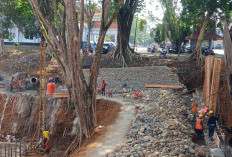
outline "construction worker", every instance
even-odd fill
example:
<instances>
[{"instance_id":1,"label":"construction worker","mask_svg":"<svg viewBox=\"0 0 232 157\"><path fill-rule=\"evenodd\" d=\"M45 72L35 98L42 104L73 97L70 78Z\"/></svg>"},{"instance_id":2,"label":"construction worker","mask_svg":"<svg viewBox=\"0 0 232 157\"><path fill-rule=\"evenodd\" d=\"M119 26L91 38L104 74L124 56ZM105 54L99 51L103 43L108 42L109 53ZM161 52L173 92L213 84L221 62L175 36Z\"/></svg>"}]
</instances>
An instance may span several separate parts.
<instances>
[{"instance_id":1,"label":"construction worker","mask_svg":"<svg viewBox=\"0 0 232 157\"><path fill-rule=\"evenodd\" d=\"M59 75L56 75L55 80L55 84L59 84L60 82Z\"/></svg>"},{"instance_id":2,"label":"construction worker","mask_svg":"<svg viewBox=\"0 0 232 157\"><path fill-rule=\"evenodd\" d=\"M48 139L45 144L46 152L47 156L49 154L50 150L50 143L49 139Z\"/></svg>"},{"instance_id":3,"label":"construction worker","mask_svg":"<svg viewBox=\"0 0 232 157\"><path fill-rule=\"evenodd\" d=\"M54 82L53 83L53 79L49 79L47 86L47 94L49 95L53 95L53 94L55 91L56 86Z\"/></svg>"},{"instance_id":4,"label":"construction worker","mask_svg":"<svg viewBox=\"0 0 232 157\"><path fill-rule=\"evenodd\" d=\"M195 99L191 99L192 105L192 110L194 114L194 121L196 119L197 109L197 103L193 100Z\"/></svg>"},{"instance_id":5,"label":"construction worker","mask_svg":"<svg viewBox=\"0 0 232 157\"><path fill-rule=\"evenodd\" d=\"M103 80L101 84L101 87L102 95L105 95L105 90L106 84L104 80Z\"/></svg>"},{"instance_id":6,"label":"construction worker","mask_svg":"<svg viewBox=\"0 0 232 157\"><path fill-rule=\"evenodd\" d=\"M44 142L44 146L45 144L49 138L50 134L48 128L46 128L45 131L43 131L42 135L43 133Z\"/></svg>"},{"instance_id":7,"label":"construction worker","mask_svg":"<svg viewBox=\"0 0 232 157\"><path fill-rule=\"evenodd\" d=\"M20 75L18 82L19 86L21 86L23 79Z\"/></svg>"},{"instance_id":8,"label":"construction worker","mask_svg":"<svg viewBox=\"0 0 232 157\"><path fill-rule=\"evenodd\" d=\"M198 112L202 115L203 115L203 119L204 118L208 111L208 108L207 107L202 109Z\"/></svg>"},{"instance_id":9,"label":"construction worker","mask_svg":"<svg viewBox=\"0 0 232 157\"><path fill-rule=\"evenodd\" d=\"M209 139L213 140L214 131L216 126L216 121L219 119L215 116L214 115L214 111L212 110L210 110L209 113L210 116L207 123L209 134Z\"/></svg>"},{"instance_id":10,"label":"construction worker","mask_svg":"<svg viewBox=\"0 0 232 157\"><path fill-rule=\"evenodd\" d=\"M13 91L14 81L14 77L12 76L9 82L10 87L10 91Z\"/></svg>"},{"instance_id":11,"label":"construction worker","mask_svg":"<svg viewBox=\"0 0 232 157\"><path fill-rule=\"evenodd\" d=\"M204 115L200 114L198 119L196 120L196 124L195 128L198 139L199 140L200 140L203 133L203 122L202 118L203 120L203 116Z\"/></svg>"}]
</instances>

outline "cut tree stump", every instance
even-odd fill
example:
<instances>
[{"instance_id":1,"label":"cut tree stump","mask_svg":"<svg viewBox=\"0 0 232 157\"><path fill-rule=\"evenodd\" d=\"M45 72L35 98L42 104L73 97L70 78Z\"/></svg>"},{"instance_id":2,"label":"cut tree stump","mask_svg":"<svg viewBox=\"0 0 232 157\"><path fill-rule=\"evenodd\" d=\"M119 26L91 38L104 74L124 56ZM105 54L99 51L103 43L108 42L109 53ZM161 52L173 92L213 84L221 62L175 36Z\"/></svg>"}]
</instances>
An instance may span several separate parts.
<instances>
[{"instance_id":1,"label":"cut tree stump","mask_svg":"<svg viewBox=\"0 0 232 157\"><path fill-rule=\"evenodd\" d=\"M162 88L175 89L181 89L184 87L181 85L173 85L159 84L147 84L146 83L145 88Z\"/></svg>"}]
</instances>

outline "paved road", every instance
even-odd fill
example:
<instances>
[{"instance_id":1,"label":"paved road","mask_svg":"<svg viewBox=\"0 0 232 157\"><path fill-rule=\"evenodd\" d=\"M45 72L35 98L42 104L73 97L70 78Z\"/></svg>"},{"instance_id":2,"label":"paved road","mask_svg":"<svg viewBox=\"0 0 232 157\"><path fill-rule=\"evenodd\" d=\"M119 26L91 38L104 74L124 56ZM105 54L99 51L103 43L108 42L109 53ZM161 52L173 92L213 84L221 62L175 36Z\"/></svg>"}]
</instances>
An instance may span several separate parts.
<instances>
[{"instance_id":1,"label":"paved road","mask_svg":"<svg viewBox=\"0 0 232 157\"><path fill-rule=\"evenodd\" d=\"M138 47L136 52L142 55L147 56L156 56L161 54L156 52L156 53L147 52L147 48L145 47ZM178 54L169 53L169 54L166 55L168 56L178 56ZM180 54L180 56L187 56L190 54L188 53L183 53L185 54Z\"/></svg>"},{"instance_id":2,"label":"paved road","mask_svg":"<svg viewBox=\"0 0 232 157\"><path fill-rule=\"evenodd\" d=\"M155 53L147 52L147 48L145 47L138 47L136 52L142 55L147 56L156 56L161 54L159 53ZM214 49L215 57L223 57L224 55L224 50ZM169 54L166 55L168 56L178 56L178 54L169 53ZM187 53L182 53L184 54L180 54L180 56L188 56L191 54Z\"/></svg>"}]
</instances>

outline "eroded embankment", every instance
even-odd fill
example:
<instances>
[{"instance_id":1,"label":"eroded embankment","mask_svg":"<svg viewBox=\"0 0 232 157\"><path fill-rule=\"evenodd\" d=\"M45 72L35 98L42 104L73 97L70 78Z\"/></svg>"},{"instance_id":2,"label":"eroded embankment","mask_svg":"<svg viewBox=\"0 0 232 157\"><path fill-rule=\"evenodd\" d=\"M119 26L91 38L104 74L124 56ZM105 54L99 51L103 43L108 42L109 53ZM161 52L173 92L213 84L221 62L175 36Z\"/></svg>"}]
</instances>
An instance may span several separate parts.
<instances>
[{"instance_id":1,"label":"eroded embankment","mask_svg":"<svg viewBox=\"0 0 232 157\"><path fill-rule=\"evenodd\" d=\"M0 96L0 134L4 135L4 136L8 135L12 135L19 139L27 137L32 138L38 130L38 118L39 96L33 96L27 93L23 93L11 94L2 93ZM52 99L47 99L46 118L46 123L48 128L49 128L52 135L57 138L62 137L64 130L66 130L66 134L69 135L76 133L76 128L72 128L75 117L73 110L68 109L66 104L67 104L65 100L57 99L58 100Z\"/></svg>"}]
</instances>

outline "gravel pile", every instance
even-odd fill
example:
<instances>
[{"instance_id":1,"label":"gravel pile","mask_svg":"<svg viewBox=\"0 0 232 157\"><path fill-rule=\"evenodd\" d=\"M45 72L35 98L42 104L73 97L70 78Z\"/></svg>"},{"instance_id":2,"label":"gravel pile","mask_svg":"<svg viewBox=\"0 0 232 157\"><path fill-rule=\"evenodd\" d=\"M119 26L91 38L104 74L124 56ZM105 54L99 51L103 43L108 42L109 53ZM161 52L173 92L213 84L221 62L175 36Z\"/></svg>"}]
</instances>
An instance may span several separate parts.
<instances>
[{"instance_id":1,"label":"gravel pile","mask_svg":"<svg viewBox=\"0 0 232 157\"><path fill-rule=\"evenodd\" d=\"M135 67L115 68L101 68L99 72L99 75L97 80L98 88L100 88L101 82L104 79L107 85L106 90L109 91L116 93L116 92L119 93L123 91L123 84L127 84L127 89L131 89L138 90L145 88L145 84L175 84L175 85L179 84L179 80L177 75L176 74L171 72L169 68L165 66L151 66L147 67ZM85 76L87 77L89 73L89 70L84 70Z\"/></svg>"},{"instance_id":2,"label":"gravel pile","mask_svg":"<svg viewBox=\"0 0 232 157\"><path fill-rule=\"evenodd\" d=\"M132 125L128 134L128 138L126 144L117 147L116 151L108 155L108 157L170 157L185 157L206 156L207 149L203 146L200 146L192 142L192 138L194 133L194 129L188 122L184 115L187 111L187 107L185 107L185 101L177 97L177 92L170 91L166 90L147 90L142 92L143 95L150 95L150 99L153 100L149 103L141 103L136 105L137 111L135 118L132 123ZM128 93L123 96L129 97L130 94L133 98L132 93L128 94Z\"/></svg>"}]
</instances>

